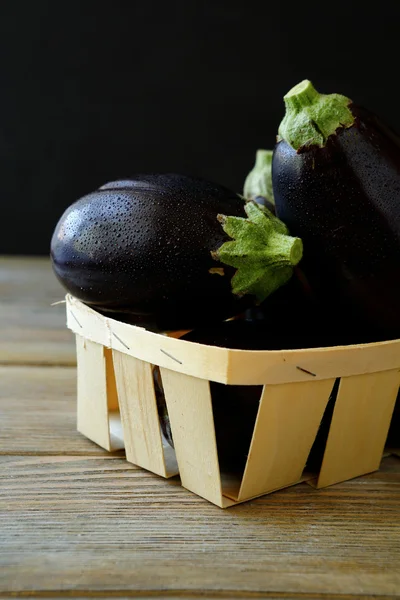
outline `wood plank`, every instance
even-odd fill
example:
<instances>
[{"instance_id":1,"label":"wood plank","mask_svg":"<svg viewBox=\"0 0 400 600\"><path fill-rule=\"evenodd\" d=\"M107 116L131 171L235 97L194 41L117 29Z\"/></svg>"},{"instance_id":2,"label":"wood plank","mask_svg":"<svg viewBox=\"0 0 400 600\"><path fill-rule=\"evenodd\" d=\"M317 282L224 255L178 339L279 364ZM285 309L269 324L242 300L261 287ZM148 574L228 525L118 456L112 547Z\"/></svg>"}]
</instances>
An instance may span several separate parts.
<instances>
[{"instance_id":1,"label":"wood plank","mask_svg":"<svg viewBox=\"0 0 400 600\"><path fill-rule=\"evenodd\" d=\"M0 447L0 454L30 453L103 455L108 453L76 431L76 409L77 379L76 368L62 367L0 366L0 420L1 424Z\"/></svg>"},{"instance_id":2,"label":"wood plank","mask_svg":"<svg viewBox=\"0 0 400 600\"><path fill-rule=\"evenodd\" d=\"M65 291L53 273L50 262L49 257L26 257L0 256L0 297L2 302L9 304L13 304L18 303L25 306L42 300L49 304L56 301L64 299Z\"/></svg>"},{"instance_id":3,"label":"wood plank","mask_svg":"<svg viewBox=\"0 0 400 600\"><path fill-rule=\"evenodd\" d=\"M80 433L87 437L106 450L111 451L111 445L108 411L106 365L104 347L77 335L76 338L77 360L77 428Z\"/></svg>"},{"instance_id":4,"label":"wood plank","mask_svg":"<svg viewBox=\"0 0 400 600\"><path fill-rule=\"evenodd\" d=\"M89 598L117 598L120 600L148 600L149 597L153 600L182 600L182 599L221 600L227 599L232 600L254 600L260 598L268 600L371 600L371 596L364 594L359 595L349 594L313 594L305 599L304 595L300 593L272 592L254 592L248 593L245 591L215 591L205 594L200 590L179 590L175 593L170 590L166 593L161 591L160 595L151 591L150 593L145 590L133 590L125 591L121 594L120 590L112 590L105 593L87 590L81 590L77 596L74 592L73 596L69 591L59 592L55 595L53 591L48 593L31 591L20 594L16 594L12 596L0 594L1 600L14 600L17 598L25 598L28 596L37 600L47 599L58 600L72 597L76 600L81 600ZM382 595L372 597L381 600L393 600L393 596Z\"/></svg>"},{"instance_id":5,"label":"wood plank","mask_svg":"<svg viewBox=\"0 0 400 600\"><path fill-rule=\"evenodd\" d=\"M0 525L2 536L0 591L18 593L31 590L50 591L56 596L58 590L79 596L80 590L103 594L142 591L143 595L176 593L210 595L236 593L302 594L309 599L311 594L397 595L400 588L400 505L399 501L400 461L393 457L385 458L380 472L322 490L316 490L304 484L223 511L182 488L177 479L166 480L137 468L121 459L109 457L0 457Z\"/></svg>"},{"instance_id":6,"label":"wood plank","mask_svg":"<svg viewBox=\"0 0 400 600\"><path fill-rule=\"evenodd\" d=\"M264 386L249 455L239 493L238 499L247 498L292 484L300 480L310 451L315 438L335 380L327 380Z\"/></svg>"},{"instance_id":7,"label":"wood plank","mask_svg":"<svg viewBox=\"0 0 400 600\"><path fill-rule=\"evenodd\" d=\"M304 594L292 594L271 592L251 592L250 596L246 591L241 592L223 591L213 592L206 595L201 591L197 592L192 590L181 590L175 593L170 591L166 594L161 592L160 594L143 590L137 590L121 593L117 590L113 590L106 593L106 598L117 598L120 600L148 600L149 597L152 600L176 600L186 598L206 600L223 600L228 598L230 600L254 600L258 598L264 598L268 600L304 600ZM17 598L35 598L35 600L43 600L48 597L54 600L59 600L72 597L76 600L81 600L89 598L104 598L103 593L89 591L85 590L71 596L70 592L58 592L55 596L53 591L49 593L32 591L21 594L16 594L11 596L0 593L1 600L14 600ZM312 600L371 600L371 596L362 595L334 594L327 594L319 595L312 594ZM379 595L379 600L393 600L393 596L383 596Z\"/></svg>"},{"instance_id":8,"label":"wood plank","mask_svg":"<svg viewBox=\"0 0 400 600\"><path fill-rule=\"evenodd\" d=\"M65 305L50 306L52 303L64 299L65 292L52 272L49 258L26 258L0 257L0 364L43 364L76 365L76 357L74 337L66 327Z\"/></svg>"},{"instance_id":9,"label":"wood plank","mask_svg":"<svg viewBox=\"0 0 400 600\"><path fill-rule=\"evenodd\" d=\"M197 592L192 590L181 590L175 593L168 592L167 594L161 592L160 595L153 592L148 593L146 590L135 590L121 594L117 589L106 593L106 598L119 598L119 600L135 599L136 600L146 600L150 598L153 600L176 600L186 598L198 598L202 600L222 600L226 599L233 600L254 600L258 598L264 598L267 600L305 600L304 595L282 592L278 593L274 592L252 592L249 594L245 591L240 592L236 591L222 591L212 592L206 595L201 591ZM28 595L36 600L43 600L48 597L54 600L61 600L61 598L74 598L74 600L81 600L88 598L105 598L103 593L88 591L80 591L78 596L75 595L71 596L69 592L58 592L56 596L52 591L48 594L29 591L28 593L18 594L11 596L0 594L1 600L14 600L17 598L24 598ZM371 600L371 596L364 594L315 594L308 596L306 600ZM381 595L380 593L379 600L393 600L393 596Z\"/></svg>"},{"instance_id":10,"label":"wood plank","mask_svg":"<svg viewBox=\"0 0 400 600\"><path fill-rule=\"evenodd\" d=\"M379 373L360 375L341 379L325 450L320 473L317 482L319 488L370 472L379 468L400 383L400 373L397 369Z\"/></svg>"},{"instance_id":11,"label":"wood plank","mask_svg":"<svg viewBox=\"0 0 400 600\"><path fill-rule=\"evenodd\" d=\"M110 590L105 593L88 590L80 590L78 595L68 591L53 593L55 592L42 592L30 591L20 594L16 594L12 596L0 594L1 600L14 600L17 598L35 598L35 600L42 600L50 598L53 600L59 600L67 598L74 598L74 600L81 600L89 598L117 598L120 600L148 600L149 597L152 600L183 600L181 599L222 600L226 599L233 600L253 600L261 598L268 600L305 600L304 594L280 592L251 592L250 594L245 591L214 591L206 594L202 591L190 590L181 590L156 593L152 591L142 590L133 590L125 591L121 594L120 590ZM321 595L316 595L308 596L307 600L371 600L371 595L326 594ZM379 595L379 600L393 600L393 596Z\"/></svg>"},{"instance_id":12,"label":"wood plank","mask_svg":"<svg viewBox=\"0 0 400 600\"><path fill-rule=\"evenodd\" d=\"M65 305L52 306L26 306L19 304L12 306L7 306L0 301L0 326L1 330L0 347L0 364L39 364L74 366L76 362L76 356L74 344L74 337L66 327L65 314Z\"/></svg>"},{"instance_id":13,"label":"wood plank","mask_svg":"<svg viewBox=\"0 0 400 600\"><path fill-rule=\"evenodd\" d=\"M125 591L121 594L120 590L113 590L105 593L85 590L73 595L68 591L58 592L55 596L54 592L47 593L31 591L11 596L0 594L1 600L14 600L17 598L25 598L28 596L37 600L47 599L58 600L72 597L76 600L81 600L89 598L117 598L120 600L148 600L149 597L153 600L183 600L181 599L222 600L226 599L233 600L253 600L261 598L268 600L372 600L370 595L366 594L315 594L305 597L302 593L270 592L252 592L248 593L245 591L215 591L205 594L200 590L184 590L161 592L160 594L143 590L135 590ZM388 596L387 594L372 597L381 600L393 600L393 595Z\"/></svg>"},{"instance_id":14,"label":"wood plank","mask_svg":"<svg viewBox=\"0 0 400 600\"><path fill-rule=\"evenodd\" d=\"M162 476L167 477L178 474L176 459L172 467L168 464L165 458L153 381L152 366L149 364L114 350L113 355L119 402L121 413L127 460Z\"/></svg>"},{"instance_id":15,"label":"wood plank","mask_svg":"<svg viewBox=\"0 0 400 600\"><path fill-rule=\"evenodd\" d=\"M400 460L394 456L383 459L380 471L318 491L301 484L223 511L182 488L177 477L168 481L127 463L120 453L109 454L76 432L76 372L74 368L7 366L0 367L0 524L1 538L0 567L0 596L67 597L156 597L316 598L350 600L369 597L395 598L400 588ZM48 303L59 299L59 286L46 260L0 259L0 361L56 364L76 362L73 334L65 330L65 308L62 304L48 313Z\"/></svg>"},{"instance_id":16,"label":"wood plank","mask_svg":"<svg viewBox=\"0 0 400 600\"><path fill-rule=\"evenodd\" d=\"M167 369L161 368L161 374L179 471L183 486L220 506L223 506L221 483L213 416L210 388L209 381L192 377Z\"/></svg>"},{"instance_id":17,"label":"wood plank","mask_svg":"<svg viewBox=\"0 0 400 600\"><path fill-rule=\"evenodd\" d=\"M115 434L115 430L119 423L119 412L115 378L111 352L102 346L76 335L76 343L78 364L77 389L77 428L79 432L106 450L112 451L124 448L123 437ZM109 416L112 411L112 418L111 423L114 427L113 436L111 433L110 420Z\"/></svg>"}]
</instances>

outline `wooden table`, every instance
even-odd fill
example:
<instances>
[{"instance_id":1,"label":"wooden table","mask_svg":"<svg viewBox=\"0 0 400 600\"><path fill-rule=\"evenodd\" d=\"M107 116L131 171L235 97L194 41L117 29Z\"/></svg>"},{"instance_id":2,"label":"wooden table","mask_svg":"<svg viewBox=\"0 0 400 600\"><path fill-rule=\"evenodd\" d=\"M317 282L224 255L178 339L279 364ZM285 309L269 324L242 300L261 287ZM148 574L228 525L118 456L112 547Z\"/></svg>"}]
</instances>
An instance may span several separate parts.
<instances>
[{"instance_id":1,"label":"wooden table","mask_svg":"<svg viewBox=\"0 0 400 600\"><path fill-rule=\"evenodd\" d=\"M383 459L381 471L319 491L304 483L224 511L181 488L178 477L168 481L126 463L123 453L109 454L75 432L76 373L74 339L65 326L64 305L49 306L64 297L46 259L0 258L0 405L1 417L0 456L0 598L20 596L48 597L203 598L332 598L400 597L400 460L395 455Z\"/></svg>"}]
</instances>

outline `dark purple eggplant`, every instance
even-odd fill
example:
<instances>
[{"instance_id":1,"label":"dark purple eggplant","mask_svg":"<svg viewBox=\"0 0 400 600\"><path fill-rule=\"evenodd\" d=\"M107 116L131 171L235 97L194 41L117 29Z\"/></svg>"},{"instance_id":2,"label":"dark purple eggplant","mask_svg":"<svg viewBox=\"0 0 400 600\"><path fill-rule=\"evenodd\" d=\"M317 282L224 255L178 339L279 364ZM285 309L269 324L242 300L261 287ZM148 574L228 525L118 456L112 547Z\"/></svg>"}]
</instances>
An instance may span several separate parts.
<instances>
[{"instance_id":1,"label":"dark purple eggplant","mask_svg":"<svg viewBox=\"0 0 400 600\"><path fill-rule=\"evenodd\" d=\"M254 202L258 203L260 205L265 207L274 214L275 214L275 206L267 197L258 195L253 198Z\"/></svg>"},{"instance_id":2,"label":"dark purple eggplant","mask_svg":"<svg viewBox=\"0 0 400 600\"><path fill-rule=\"evenodd\" d=\"M292 278L264 301L257 306L249 308L237 318L260 324L265 327L270 327L274 324L271 334L276 335L277 344L281 343L281 349L288 349L291 343L293 349L300 348L341 346L371 343L379 341L380 337L377 332L365 327L364 323L353 320L350 325L344 326L342 314L341 322L338 321L338 315L332 313L332 309L328 310L326 305L318 299L300 267L295 267Z\"/></svg>"},{"instance_id":3,"label":"dark purple eggplant","mask_svg":"<svg viewBox=\"0 0 400 600\"><path fill-rule=\"evenodd\" d=\"M253 202L246 203L240 196L224 187L201 179L173 174L159 175L140 175L128 180L108 183L95 192L80 199L67 209L55 229L51 244L51 254L54 271L61 282L72 295L103 313L159 330L188 329L205 322L219 321L237 314L256 300L261 301L291 277L293 267L301 258L302 242L287 235L287 228L267 210Z\"/></svg>"},{"instance_id":4,"label":"dark purple eggplant","mask_svg":"<svg viewBox=\"0 0 400 600\"><path fill-rule=\"evenodd\" d=\"M285 97L286 115L280 126L278 140L273 156L272 177L277 216L286 223L292 235L302 237L304 245L304 255L301 266L317 297L325 308L327 317L346 328L356 326L365 330L373 339L392 339L400 336L400 138L373 114L340 95L320 95L308 80L296 85Z\"/></svg>"}]
</instances>

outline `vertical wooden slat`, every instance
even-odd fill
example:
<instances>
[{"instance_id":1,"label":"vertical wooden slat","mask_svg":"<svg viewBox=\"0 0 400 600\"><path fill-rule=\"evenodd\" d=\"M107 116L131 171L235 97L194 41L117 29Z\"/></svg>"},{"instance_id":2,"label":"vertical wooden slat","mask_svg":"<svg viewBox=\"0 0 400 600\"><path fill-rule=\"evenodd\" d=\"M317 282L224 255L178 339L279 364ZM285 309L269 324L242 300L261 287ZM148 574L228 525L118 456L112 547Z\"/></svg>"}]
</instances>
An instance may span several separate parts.
<instances>
[{"instance_id":1,"label":"vertical wooden slat","mask_svg":"<svg viewBox=\"0 0 400 600\"><path fill-rule=\"evenodd\" d=\"M264 386L248 459L239 493L238 500L249 498L290 485L300 480L312 445L315 438L335 380L331 379L315 381L272 385Z\"/></svg>"},{"instance_id":2,"label":"vertical wooden slat","mask_svg":"<svg viewBox=\"0 0 400 600\"><path fill-rule=\"evenodd\" d=\"M218 505L223 506L220 475L215 434L210 388L208 381L161 368L161 374L181 480L184 487Z\"/></svg>"},{"instance_id":3,"label":"vertical wooden slat","mask_svg":"<svg viewBox=\"0 0 400 600\"><path fill-rule=\"evenodd\" d=\"M165 463L163 446L153 382L152 368L150 364L118 351L113 350L114 365L126 452L127 460L164 477L174 475L177 471L169 472Z\"/></svg>"},{"instance_id":4,"label":"vertical wooden slat","mask_svg":"<svg viewBox=\"0 0 400 600\"><path fill-rule=\"evenodd\" d=\"M77 394L77 425L78 431L108 451L112 450L109 431L107 388L106 361L103 346L77 335L76 337L78 381Z\"/></svg>"},{"instance_id":5,"label":"vertical wooden slat","mask_svg":"<svg viewBox=\"0 0 400 600\"><path fill-rule=\"evenodd\" d=\"M378 469L380 464L394 406L400 383L400 374L399 369L342 378L340 384L319 477L317 483L317 487L323 487L361 475Z\"/></svg>"}]
</instances>

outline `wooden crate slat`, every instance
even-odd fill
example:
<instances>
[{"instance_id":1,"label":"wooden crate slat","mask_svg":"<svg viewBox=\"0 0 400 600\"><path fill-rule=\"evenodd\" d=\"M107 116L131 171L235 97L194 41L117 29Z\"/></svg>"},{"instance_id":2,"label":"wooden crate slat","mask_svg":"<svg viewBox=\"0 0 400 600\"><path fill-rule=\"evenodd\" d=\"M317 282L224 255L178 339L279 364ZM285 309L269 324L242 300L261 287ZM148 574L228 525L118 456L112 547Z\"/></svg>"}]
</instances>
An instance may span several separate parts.
<instances>
[{"instance_id":1,"label":"wooden crate slat","mask_svg":"<svg viewBox=\"0 0 400 600\"><path fill-rule=\"evenodd\" d=\"M125 445L126 456L127 460L164 477L175 475L178 471L169 472L164 459L164 452L153 383L152 368L150 364L115 350L113 350L113 357Z\"/></svg>"},{"instance_id":2,"label":"wooden crate slat","mask_svg":"<svg viewBox=\"0 0 400 600\"><path fill-rule=\"evenodd\" d=\"M335 380L326 380L264 386L248 459L239 493L238 501L294 484L300 480L312 445L315 438Z\"/></svg>"},{"instance_id":3,"label":"wooden crate slat","mask_svg":"<svg viewBox=\"0 0 400 600\"><path fill-rule=\"evenodd\" d=\"M397 368L393 370L342 378L340 384L321 468L316 487L325 487L378 469L380 464L394 406L400 383L400 372Z\"/></svg>"},{"instance_id":4,"label":"wooden crate slat","mask_svg":"<svg viewBox=\"0 0 400 600\"><path fill-rule=\"evenodd\" d=\"M208 381L179 373L161 367L161 374L174 443L182 485L186 488L220 506L229 505L230 501L224 502L222 495L220 474L215 435L210 389Z\"/></svg>"},{"instance_id":5,"label":"wooden crate slat","mask_svg":"<svg viewBox=\"0 0 400 600\"><path fill-rule=\"evenodd\" d=\"M102 447L109 451L113 449L111 443L109 429L107 387L107 375L106 360L103 346L77 335L76 339L77 357L77 425L78 431Z\"/></svg>"}]
</instances>

